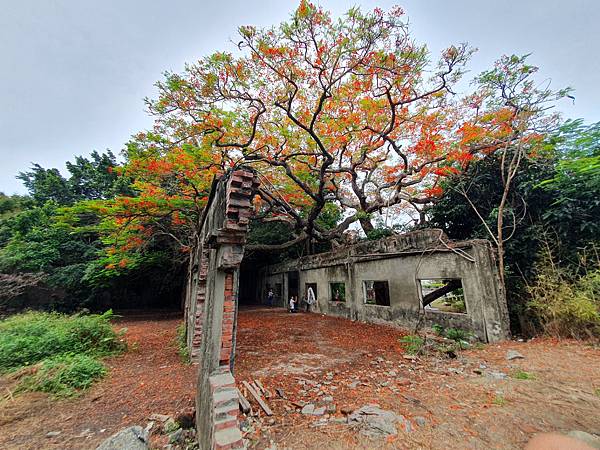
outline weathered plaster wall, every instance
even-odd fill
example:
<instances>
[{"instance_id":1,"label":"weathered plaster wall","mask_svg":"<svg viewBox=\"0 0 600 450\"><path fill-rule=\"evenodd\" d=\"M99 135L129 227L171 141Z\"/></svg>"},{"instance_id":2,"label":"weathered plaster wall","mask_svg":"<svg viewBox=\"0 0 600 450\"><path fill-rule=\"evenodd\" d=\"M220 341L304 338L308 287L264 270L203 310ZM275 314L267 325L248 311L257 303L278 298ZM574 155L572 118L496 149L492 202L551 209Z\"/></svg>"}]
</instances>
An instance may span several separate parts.
<instances>
[{"instance_id":1,"label":"weathered plaster wall","mask_svg":"<svg viewBox=\"0 0 600 450\"><path fill-rule=\"evenodd\" d=\"M492 249L487 241L479 240L451 243L437 230L425 230L349 247L339 251L305 257L295 261L265 268L262 274L261 283L263 290L284 278L289 271L300 270L300 296L304 297L306 283L317 283L317 312L364 321L390 323L413 328L418 322L430 326L436 323L449 327L458 327L470 330L482 340L490 343L509 338L508 317L505 299L500 288ZM460 278L463 285L467 314L435 312L421 307L421 296L420 279L439 279ZM363 284L365 280L389 281L390 307L365 304ZM346 302L331 302L330 286L331 282L344 282L346 287Z\"/></svg>"},{"instance_id":2,"label":"weathered plaster wall","mask_svg":"<svg viewBox=\"0 0 600 450\"><path fill-rule=\"evenodd\" d=\"M197 245L190 263L189 276L184 310L188 347L194 362L198 363L198 377L196 403L196 421L198 440L201 450L224 449L239 449L244 447L237 419L238 408L235 382L232 373L235 344L236 321L239 286L239 268L243 257L248 223L253 211L251 201L258 184L255 174L248 170L241 169L229 173L214 182L208 202L201 220Z\"/></svg>"}]
</instances>

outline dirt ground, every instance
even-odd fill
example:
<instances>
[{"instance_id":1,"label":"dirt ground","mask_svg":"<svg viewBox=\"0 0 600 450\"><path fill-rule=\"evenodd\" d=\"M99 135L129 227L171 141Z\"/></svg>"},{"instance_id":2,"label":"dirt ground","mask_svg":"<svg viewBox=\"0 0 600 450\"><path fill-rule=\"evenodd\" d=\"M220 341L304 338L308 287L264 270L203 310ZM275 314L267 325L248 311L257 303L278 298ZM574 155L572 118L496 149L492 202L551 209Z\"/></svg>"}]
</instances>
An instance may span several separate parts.
<instances>
[{"instance_id":1,"label":"dirt ground","mask_svg":"<svg viewBox=\"0 0 600 450\"><path fill-rule=\"evenodd\" d=\"M193 366L183 364L179 356L176 341L176 329L181 320L180 313L166 312L128 313L116 323L116 329L127 328L125 336L130 350L119 356L109 358L105 361L110 368L109 375L78 398L65 400L53 400L43 393L28 393L0 402L0 449L95 449L98 444L123 427L138 424L145 425L151 413L172 414L193 404L195 373ZM6 394L9 383L6 379L0 382L0 390ZM48 432L61 432L57 437L46 437Z\"/></svg>"},{"instance_id":2,"label":"dirt ground","mask_svg":"<svg viewBox=\"0 0 600 450\"><path fill-rule=\"evenodd\" d=\"M274 399L269 403L274 411L274 423L270 426L268 418L263 418L247 436L256 448L266 448L274 441L278 448L303 449L401 448L414 449L504 449L521 448L537 432L580 430L600 434L600 348L572 341L536 340L525 343L513 341L462 352L454 359L431 356L414 360L405 359L399 340L406 332L390 327L367 324L311 314L290 314L278 312L250 311L239 317L237 373L237 382L258 378L266 389L282 388L290 401L318 404L319 397L332 396L338 411L323 425L322 417L304 416L288 400ZM405 416L411 423L410 431L403 430L395 437L382 440L368 440L333 419L343 417L341 410L352 410L371 403ZM507 350L517 350L525 358L507 361ZM520 371L530 373L534 379L518 379Z\"/></svg>"},{"instance_id":3,"label":"dirt ground","mask_svg":"<svg viewBox=\"0 0 600 450\"><path fill-rule=\"evenodd\" d=\"M313 314L290 314L278 309L252 309L239 311L235 378L239 383L258 379L274 395L267 400L274 413L273 417L242 418L250 448L307 449L397 448L418 449L506 449L521 448L534 434L544 431L566 432L574 429L600 434L600 349L587 344L543 339L523 343L514 341L461 352L454 359L432 356L406 359L399 340L406 332L391 327L367 324ZM195 368L181 363L175 343L175 330L181 319L177 314L155 314L127 314L116 327L127 327L126 337L131 349L126 354L109 359L110 375L79 398L55 401L42 394L28 394L5 399L0 404L0 449L93 449L104 439L124 426L146 423L151 413L172 414L193 404ZM402 415L410 422L410 430L402 429L396 437L369 440L342 423L344 412L372 403ZM298 406L304 402L318 404L325 397L332 397L337 412L328 416L303 416ZM525 358L507 361L507 350L517 350ZM6 379L0 381L0 389L5 392L11 384ZM533 375L533 379L517 379L523 372ZM276 388L282 389L286 400L274 394ZM61 431L57 437L45 437L50 431Z\"/></svg>"}]
</instances>

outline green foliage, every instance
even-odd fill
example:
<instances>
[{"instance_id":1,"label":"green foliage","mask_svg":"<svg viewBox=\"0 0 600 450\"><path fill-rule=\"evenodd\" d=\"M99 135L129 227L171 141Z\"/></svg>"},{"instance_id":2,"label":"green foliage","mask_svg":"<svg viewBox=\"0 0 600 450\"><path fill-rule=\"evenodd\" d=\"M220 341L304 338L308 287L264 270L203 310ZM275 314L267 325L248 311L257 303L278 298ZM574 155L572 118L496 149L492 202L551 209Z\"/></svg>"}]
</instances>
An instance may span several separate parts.
<instances>
[{"instance_id":1,"label":"green foliage","mask_svg":"<svg viewBox=\"0 0 600 450\"><path fill-rule=\"evenodd\" d=\"M11 238L0 251L0 270L7 272L43 272L51 273L53 269L89 261L97 256L100 242L92 235L76 234L61 226L55 222L56 208L49 204L41 208L36 208L24 212L12 220L13 233Z\"/></svg>"},{"instance_id":2,"label":"green foliage","mask_svg":"<svg viewBox=\"0 0 600 450\"><path fill-rule=\"evenodd\" d=\"M22 211L27 209L31 207L33 203L29 197L16 195L8 196L0 192L0 220L6 219L17 214Z\"/></svg>"},{"instance_id":3,"label":"green foliage","mask_svg":"<svg viewBox=\"0 0 600 450\"><path fill-rule=\"evenodd\" d=\"M404 344L405 348L407 354L414 355L419 353L425 344L425 340L421 336L415 335L406 335L408 336L403 336L400 340L401 343Z\"/></svg>"},{"instance_id":4,"label":"green foliage","mask_svg":"<svg viewBox=\"0 0 600 450\"><path fill-rule=\"evenodd\" d=\"M457 343L458 345L458 349L463 349L470 347L468 340L474 335L472 333L463 329L459 328L446 328L439 324L433 324L432 329L436 335L444 337Z\"/></svg>"},{"instance_id":5,"label":"green foliage","mask_svg":"<svg viewBox=\"0 0 600 450\"><path fill-rule=\"evenodd\" d=\"M60 204L68 204L73 201L73 197L69 190L67 180L61 174L59 170L54 168L50 169L46 169L38 164L33 164L29 172L21 172L16 178L22 180L34 200L39 204L43 204L50 201Z\"/></svg>"},{"instance_id":6,"label":"green foliage","mask_svg":"<svg viewBox=\"0 0 600 450\"><path fill-rule=\"evenodd\" d=\"M107 211L107 205L115 195L135 195L129 177L118 174L119 170L115 156L110 151L101 154L94 151L89 157L78 156L71 162L66 163L69 176L64 178L57 170L34 165L31 171L20 175L32 197L6 196L0 194L0 272L7 274L31 273L40 275L44 283L22 292L16 297L2 297L0 309L16 310L28 308L68 312L84 308L105 310L114 305L127 307L178 301L182 275L181 264L186 256L166 237L146 240L143 251L133 251L124 265L118 265L122 260L108 251L115 243L103 241L104 226L103 215ZM126 240L118 245L127 245Z\"/></svg>"},{"instance_id":7,"label":"green foliage","mask_svg":"<svg viewBox=\"0 0 600 450\"><path fill-rule=\"evenodd\" d=\"M248 244L264 244L268 243L273 244L277 244L284 243L292 237L293 228L288 224L283 222L276 222L266 223L255 220L252 220L250 224L248 236Z\"/></svg>"},{"instance_id":8,"label":"green foliage","mask_svg":"<svg viewBox=\"0 0 600 450\"><path fill-rule=\"evenodd\" d=\"M492 403L497 406L504 406L506 403L507 402L505 398L502 394L497 393L492 400Z\"/></svg>"},{"instance_id":9,"label":"green foliage","mask_svg":"<svg viewBox=\"0 0 600 450\"><path fill-rule=\"evenodd\" d=\"M548 137L541 148L536 149L536 154L524 160L514 180L506 211L505 224L509 225L505 230L506 235L512 233L513 216L519 218L512 238L505 243L506 281L508 306L514 330L528 331L528 313L534 311L526 306L530 296L526 281L533 284L537 273L534 256L541 253L546 240L557 242L554 251L561 267L569 273L581 275L580 255L583 249L600 246L600 173L600 123L586 126L580 121L567 121L553 134ZM449 178L444 185L444 196L428 212L428 225L441 228L453 239L489 238L485 228L462 192L466 193L490 228L495 229L498 202L502 194L499 158L493 157L473 162L462 176Z\"/></svg>"},{"instance_id":10,"label":"green foliage","mask_svg":"<svg viewBox=\"0 0 600 450\"><path fill-rule=\"evenodd\" d=\"M377 240L382 238L385 237L391 236L393 233L393 229L385 227L375 227L374 229L369 231L366 235L368 240Z\"/></svg>"},{"instance_id":11,"label":"green foliage","mask_svg":"<svg viewBox=\"0 0 600 450\"><path fill-rule=\"evenodd\" d=\"M592 243L598 243L600 239L600 186L600 122L586 127L580 120L565 123L552 143L557 149L560 155L554 175L539 184L540 188L552 194L552 201L542 215L543 219L555 233L561 243L561 257L576 263L575 253L581 248Z\"/></svg>"},{"instance_id":12,"label":"green foliage","mask_svg":"<svg viewBox=\"0 0 600 450\"><path fill-rule=\"evenodd\" d=\"M513 378L520 380L535 380L535 375L532 373L521 370L514 371Z\"/></svg>"},{"instance_id":13,"label":"green foliage","mask_svg":"<svg viewBox=\"0 0 600 450\"><path fill-rule=\"evenodd\" d=\"M318 216L315 222L318 226L322 227L325 230L329 230L334 228L341 220L343 216L342 210L339 206L332 202L327 202Z\"/></svg>"},{"instance_id":14,"label":"green foliage","mask_svg":"<svg viewBox=\"0 0 600 450\"><path fill-rule=\"evenodd\" d=\"M435 334L439 336L443 336L445 329L444 327L439 324L435 324L432 326L432 330L436 333Z\"/></svg>"},{"instance_id":15,"label":"green foliage","mask_svg":"<svg viewBox=\"0 0 600 450\"><path fill-rule=\"evenodd\" d=\"M460 343L461 342L465 342L470 338L471 334L471 333L465 330L458 328L449 328L445 330L445 337Z\"/></svg>"},{"instance_id":16,"label":"green foliage","mask_svg":"<svg viewBox=\"0 0 600 450\"><path fill-rule=\"evenodd\" d=\"M0 322L0 373L35 364L47 358L70 354L83 354L95 357L112 354L123 350L124 346L110 324L110 320L113 316L111 310L101 315L76 315L70 316L54 313L30 312L12 316Z\"/></svg>"},{"instance_id":17,"label":"green foliage","mask_svg":"<svg viewBox=\"0 0 600 450\"><path fill-rule=\"evenodd\" d=\"M117 194L131 194L130 181L125 177L118 177L116 171L112 170L117 166L116 156L110 151L101 154L95 151L91 153L89 159L82 156L76 156L74 162L66 162L67 169L70 175L67 179L56 168L46 169L35 163L28 172L22 172L16 177L23 181L31 196L40 205L50 201L54 202L59 205L70 205L77 201L110 198Z\"/></svg>"},{"instance_id":18,"label":"green foliage","mask_svg":"<svg viewBox=\"0 0 600 450\"><path fill-rule=\"evenodd\" d=\"M186 330L185 323L181 323L177 328L177 333L176 340L179 354L181 359L185 364L189 364L191 362L189 350L187 345L186 334Z\"/></svg>"},{"instance_id":19,"label":"green foliage","mask_svg":"<svg viewBox=\"0 0 600 450\"><path fill-rule=\"evenodd\" d=\"M597 260L584 275L574 276L566 270L557 265L549 249L546 248L536 266L537 272L536 281L527 288L531 298L528 305L538 319L543 331L554 336L567 336L577 338L600 337L600 267Z\"/></svg>"},{"instance_id":20,"label":"green foliage","mask_svg":"<svg viewBox=\"0 0 600 450\"><path fill-rule=\"evenodd\" d=\"M37 391L49 393L59 397L69 397L75 395L81 390L87 389L97 380L103 377L107 371L103 363L91 356L83 354L64 354L44 359L35 373L23 377L18 387L17 391Z\"/></svg>"}]
</instances>

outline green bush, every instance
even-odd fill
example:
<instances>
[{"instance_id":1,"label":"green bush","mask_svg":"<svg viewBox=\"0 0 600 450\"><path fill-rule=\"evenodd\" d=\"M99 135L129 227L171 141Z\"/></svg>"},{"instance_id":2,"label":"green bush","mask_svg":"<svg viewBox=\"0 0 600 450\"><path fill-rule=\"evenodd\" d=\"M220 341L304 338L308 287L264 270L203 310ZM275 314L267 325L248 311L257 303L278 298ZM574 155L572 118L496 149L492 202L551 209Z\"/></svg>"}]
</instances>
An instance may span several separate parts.
<instances>
[{"instance_id":1,"label":"green bush","mask_svg":"<svg viewBox=\"0 0 600 450\"><path fill-rule=\"evenodd\" d=\"M101 315L78 315L70 316L54 313L30 312L13 316L0 322L0 373L35 364L47 358L67 354L84 354L92 356L104 356L123 350L124 346L110 324L113 312L109 311Z\"/></svg>"},{"instance_id":2,"label":"green bush","mask_svg":"<svg viewBox=\"0 0 600 450\"><path fill-rule=\"evenodd\" d=\"M446 337L457 342L467 342L471 335L471 333L465 330L458 328L448 328L445 332L445 337Z\"/></svg>"},{"instance_id":3,"label":"green bush","mask_svg":"<svg viewBox=\"0 0 600 450\"><path fill-rule=\"evenodd\" d=\"M25 369L15 375L20 378L16 392L31 391L45 392L61 397L71 396L88 387L95 381L105 375L107 369L98 358L119 352L125 349L125 345L111 326L112 310L100 315L75 315L71 316L55 313L30 312L13 316L0 322L0 374L19 369Z\"/></svg>"},{"instance_id":4,"label":"green bush","mask_svg":"<svg viewBox=\"0 0 600 450\"><path fill-rule=\"evenodd\" d=\"M432 329L436 335L441 336L443 336L445 331L445 329L442 325L438 324L434 324L432 327Z\"/></svg>"},{"instance_id":5,"label":"green bush","mask_svg":"<svg viewBox=\"0 0 600 450\"><path fill-rule=\"evenodd\" d=\"M101 362L93 357L83 354L65 354L48 358L41 363L39 369L32 374L23 377L18 387L18 391L39 391L53 394L60 397L67 397L75 395L81 390L89 388L93 382L103 377L106 373L106 368Z\"/></svg>"},{"instance_id":6,"label":"green bush","mask_svg":"<svg viewBox=\"0 0 600 450\"><path fill-rule=\"evenodd\" d=\"M405 345L405 349L407 353L413 355L419 353L423 346L425 342L423 338L417 335L406 335L408 336L403 336L400 340L401 343Z\"/></svg>"},{"instance_id":7,"label":"green bush","mask_svg":"<svg viewBox=\"0 0 600 450\"><path fill-rule=\"evenodd\" d=\"M459 328L445 328L441 325L437 324L432 325L432 329L436 335L447 338L448 339L454 341L459 344L459 349L464 349L470 347L468 340L473 336L473 333L463 329Z\"/></svg>"},{"instance_id":8,"label":"green bush","mask_svg":"<svg viewBox=\"0 0 600 450\"><path fill-rule=\"evenodd\" d=\"M578 338L600 337L600 268L596 268L579 277L573 277L561 270L554 262L547 250L537 265L537 277L535 283L528 288L531 299L528 306L537 318L544 331L548 334L555 336L564 336Z\"/></svg>"},{"instance_id":9,"label":"green bush","mask_svg":"<svg viewBox=\"0 0 600 450\"><path fill-rule=\"evenodd\" d=\"M535 380L535 375L532 373L521 370L517 370L513 375L513 378L520 380Z\"/></svg>"}]
</instances>

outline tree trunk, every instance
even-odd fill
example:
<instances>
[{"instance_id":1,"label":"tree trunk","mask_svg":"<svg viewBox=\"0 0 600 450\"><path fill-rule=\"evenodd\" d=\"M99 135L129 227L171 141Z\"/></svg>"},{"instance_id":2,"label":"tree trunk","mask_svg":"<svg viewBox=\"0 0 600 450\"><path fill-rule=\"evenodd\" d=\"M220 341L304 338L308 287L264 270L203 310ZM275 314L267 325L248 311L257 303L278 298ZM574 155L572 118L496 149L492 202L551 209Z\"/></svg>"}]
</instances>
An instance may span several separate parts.
<instances>
[{"instance_id":1,"label":"tree trunk","mask_svg":"<svg viewBox=\"0 0 600 450\"><path fill-rule=\"evenodd\" d=\"M422 300L423 307L427 306L437 299L454 290L462 287L461 281L457 279L449 280L448 283L442 287L435 290L424 296Z\"/></svg>"},{"instance_id":2,"label":"tree trunk","mask_svg":"<svg viewBox=\"0 0 600 450\"><path fill-rule=\"evenodd\" d=\"M360 218L359 221L362 228L366 235L367 235L374 230L374 227L371 222L369 218Z\"/></svg>"}]
</instances>

